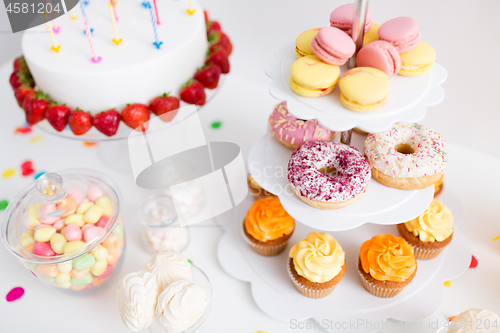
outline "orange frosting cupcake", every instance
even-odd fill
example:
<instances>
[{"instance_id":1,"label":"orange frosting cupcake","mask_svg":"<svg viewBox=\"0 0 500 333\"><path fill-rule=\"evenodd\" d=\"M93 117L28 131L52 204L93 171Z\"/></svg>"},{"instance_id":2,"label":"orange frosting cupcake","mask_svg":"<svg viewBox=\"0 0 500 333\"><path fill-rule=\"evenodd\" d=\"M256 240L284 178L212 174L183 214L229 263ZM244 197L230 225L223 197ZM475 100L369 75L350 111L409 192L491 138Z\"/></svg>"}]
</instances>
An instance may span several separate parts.
<instances>
[{"instance_id":1,"label":"orange frosting cupcake","mask_svg":"<svg viewBox=\"0 0 500 333\"><path fill-rule=\"evenodd\" d=\"M360 259L358 267L362 283L366 290L379 297L392 297L396 295L412 280L416 273L417 265L412 247L402 238L388 234L376 235L371 239L363 243L360 250Z\"/></svg>"},{"instance_id":2,"label":"orange frosting cupcake","mask_svg":"<svg viewBox=\"0 0 500 333\"><path fill-rule=\"evenodd\" d=\"M265 199L260 199L255 202L249 210L244 221L244 232L245 238L249 244L257 253L265 255L274 255L283 251L289 238L290 238L294 230L295 225L294 220L284 209L278 199L274 197L268 197Z\"/></svg>"}]
</instances>

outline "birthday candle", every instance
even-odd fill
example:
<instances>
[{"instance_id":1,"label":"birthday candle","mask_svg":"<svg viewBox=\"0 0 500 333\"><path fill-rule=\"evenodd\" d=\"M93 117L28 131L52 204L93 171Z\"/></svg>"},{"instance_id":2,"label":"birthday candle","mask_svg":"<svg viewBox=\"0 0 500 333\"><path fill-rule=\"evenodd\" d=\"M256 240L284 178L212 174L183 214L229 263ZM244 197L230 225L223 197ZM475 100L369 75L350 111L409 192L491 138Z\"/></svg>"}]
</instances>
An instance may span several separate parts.
<instances>
[{"instance_id":1,"label":"birthday candle","mask_svg":"<svg viewBox=\"0 0 500 333\"><path fill-rule=\"evenodd\" d=\"M109 9L112 23L114 32L114 38L111 40L117 45L119 45L122 41L122 39L120 37L119 39L117 27L115 14L113 8L111 4L114 1L112 0L109 6Z\"/></svg>"},{"instance_id":2,"label":"birthday candle","mask_svg":"<svg viewBox=\"0 0 500 333\"><path fill-rule=\"evenodd\" d=\"M153 26L154 33L155 37L155 42L152 44L155 45L157 49L161 49L160 48L163 43L159 41L157 31L157 26L155 17L154 13L153 8L151 5L151 4L150 0L147 4L147 6L149 9L152 22Z\"/></svg>"},{"instance_id":3,"label":"birthday candle","mask_svg":"<svg viewBox=\"0 0 500 333\"><path fill-rule=\"evenodd\" d=\"M52 27L52 31L56 34L58 34L61 28L59 25L58 27L55 19L53 19L52 22L53 22Z\"/></svg>"},{"instance_id":4,"label":"birthday candle","mask_svg":"<svg viewBox=\"0 0 500 333\"><path fill-rule=\"evenodd\" d=\"M119 21L119 19L116 12L115 2L114 0L110 0L110 4L111 4L113 10L113 14L115 18L116 21Z\"/></svg>"},{"instance_id":5,"label":"birthday candle","mask_svg":"<svg viewBox=\"0 0 500 333\"><path fill-rule=\"evenodd\" d=\"M91 61L94 63L97 63L101 61L102 59L99 55L99 58L96 54L91 33L90 28L87 21L85 17L84 18L84 25L87 37L91 51L92 55Z\"/></svg>"},{"instance_id":6,"label":"birthday candle","mask_svg":"<svg viewBox=\"0 0 500 333\"><path fill-rule=\"evenodd\" d=\"M158 13L157 5L156 0L153 0L154 8L156 17L156 21L158 25L161 24Z\"/></svg>"},{"instance_id":7,"label":"birthday candle","mask_svg":"<svg viewBox=\"0 0 500 333\"><path fill-rule=\"evenodd\" d=\"M189 0L189 9L188 7L187 12L189 15L193 15L195 12L195 10L193 6L192 0Z\"/></svg>"},{"instance_id":8,"label":"birthday candle","mask_svg":"<svg viewBox=\"0 0 500 333\"><path fill-rule=\"evenodd\" d=\"M51 50L52 50L57 53L59 52L60 46L58 45L57 44L53 31L53 30L49 21L46 22L49 32L52 41L52 45Z\"/></svg>"}]
</instances>

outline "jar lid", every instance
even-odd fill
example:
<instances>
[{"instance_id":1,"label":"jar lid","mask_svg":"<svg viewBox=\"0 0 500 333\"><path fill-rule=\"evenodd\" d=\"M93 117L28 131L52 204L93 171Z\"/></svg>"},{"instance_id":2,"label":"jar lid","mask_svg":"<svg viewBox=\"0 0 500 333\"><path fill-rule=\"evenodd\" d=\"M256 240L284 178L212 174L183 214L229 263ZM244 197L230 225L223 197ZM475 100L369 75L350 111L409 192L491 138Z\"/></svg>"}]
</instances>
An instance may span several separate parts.
<instances>
[{"instance_id":1,"label":"jar lid","mask_svg":"<svg viewBox=\"0 0 500 333\"><path fill-rule=\"evenodd\" d=\"M26 261L34 263L54 264L73 259L91 250L103 241L110 233L117 220L120 207L120 195L115 184L107 176L91 170L72 169L54 173L46 173L39 177L36 182L27 187L16 196L8 206L2 222L2 238L5 245L13 254Z\"/></svg>"},{"instance_id":2,"label":"jar lid","mask_svg":"<svg viewBox=\"0 0 500 333\"><path fill-rule=\"evenodd\" d=\"M164 194L159 194L155 195L152 195L146 198L141 205L139 212L139 217L141 222L145 227L152 228L157 228L168 227L175 223L178 219L174 203L172 197Z\"/></svg>"}]
</instances>

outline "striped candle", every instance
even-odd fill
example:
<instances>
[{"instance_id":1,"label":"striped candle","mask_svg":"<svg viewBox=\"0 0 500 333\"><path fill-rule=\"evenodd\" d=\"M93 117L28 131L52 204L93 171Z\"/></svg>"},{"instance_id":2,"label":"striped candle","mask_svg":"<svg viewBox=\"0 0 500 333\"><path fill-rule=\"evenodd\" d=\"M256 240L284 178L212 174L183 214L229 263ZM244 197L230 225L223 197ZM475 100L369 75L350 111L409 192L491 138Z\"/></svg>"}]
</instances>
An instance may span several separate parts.
<instances>
[{"instance_id":1,"label":"striped candle","mask_svg":"<svg viewBox=\"0 0 500 333\"><path fill-rule=\"evenodd\" d=\"M84 16L84 24L85 30L90 48L91 50L92 56L91 60L93 63L97 63L101 61L103 59L99 56L97 56L94 46L91 32L86 18Z\"/></svg>"},{"instance_id":2,"label":"striped candle","mask_svg":"<svg viewBox=\"0 0 500 333\"><path fill-rule=\"evenodd\" d=\"M157 5L156 0L153 0L154 8L156 17L156 21L159 26L161 23L159 17Z\"/></svg>"},{"instance_id":3,"label":"striped candle","mask_svg":"<svg viewBox=\"0 0 500 333\"><path fill-rule=\"evenodd\" d=\"M194 6L193 5L192 0L189 0L189 9L188 7L187 12L189 15L193 15L195 12Z\"/></svg>"},{"instance_id":4,"label":"striped candle","mask_svg":"<svg viewBox=\"0 0 500 333\"><path fill-rule=\"evenodd\" d=\"M46 23L49 31L50 36L52 41L52 45L51 50L52 50L57 53L59 52L60 47L57 43L55 37L51 24L48 20Z\"/></svg>"},{"instance_id":5,"label":"striped candle","mask_svg":"<svg viewBox=\"0 0 500 333\"><path fill-rule=\"evenodd\" d=\"M110 4L114 1L112 0L111 0L109 6L110 15L112 23L114 34L114 38L111 40L117 45L119 45L122 41L122 40L118 35L118 31L117 27L115 14L113 6Z\"/></svg>"},{"instance_id":6,"label":"striped candle","mask_svg":"<svg viewBox=\"0 0 500 333\"><path fill-rule=\"evenodd\" d=\"M151 2L149 1L147 4L147 8L149 8L150 14L154 32L155 40L156 41L152 44L155 45L157 49L161 49L160 48L163 43L164 42L159 41L157 30L156 18L155 17L154 13L153 6L151 6Z\"/></svg>"},{"instance_id":7,"label":"striped candle","mask_svg":"<svg viewBox=\"0 0 500 333\"><path fill-rule=\"evenodd\" d=\"M119 19L117 15L115 4L115 1L114 0L110 0L110 5L111 5L113 10L113 14L114 16L116 21L119 21Z\"/></svg>"}]
</instances>

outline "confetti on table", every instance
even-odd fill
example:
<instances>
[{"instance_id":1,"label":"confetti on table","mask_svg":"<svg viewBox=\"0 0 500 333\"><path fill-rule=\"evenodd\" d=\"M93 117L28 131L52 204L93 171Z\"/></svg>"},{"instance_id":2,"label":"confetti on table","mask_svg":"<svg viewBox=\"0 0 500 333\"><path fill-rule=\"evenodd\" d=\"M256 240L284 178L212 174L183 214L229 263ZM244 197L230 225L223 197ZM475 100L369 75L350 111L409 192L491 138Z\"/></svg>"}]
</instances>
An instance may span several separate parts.
<instances>
[{"instance_id":1,"label":"confetti on table","mask_svg":"<svg viewBox=\"0 0 500 333\"><path fill-rule=\"evenodd\" d=\"M9 292L6 296L7 303L8 302L12 302L20 298L24 295L25 292L23 288L21 287L16 287L9 291Z\"/></svg>"},{"instance_id":2,"label":"confetti on table","mask_svg":"<svg viewBox=\"0 0 500 333\"><path fill-rule=\"evenodd\" d=\"M92 147L97 145L97 143L95 142L83 142L83 145L87 147Z\"/></svg>"},{"instance_id":3,"label":"confetti on table","mask_svg":"<svg viewBox=\"0 0 500 333\"><path fill-rule=\"evenodd\" d=\"M443 283L444 287L451 287L452 283L451 279L450 281L446 281Z\"/></svg>"},{"instance_id":4,"label":"confetti on table","mask_svg":"<svg viewBox=\"0 0 500 333\"><path fill-rule=\"evenodd\" d=\"M2 200L0 200L0 211L5 210L7 208L8 204L8 200L4 199Z\"/></svg>"},{"instance_id":5,"label":"confetti on table","mask_svg":"<svg viewBox=\"0 0 500 333\"><path fill-rule=\"evenodd\" d=\"M258 333L269 333L265 331L257 331L259 332L255 332Z\"/></svg>"},{"instance_id":6,"label":"confetti on table","mask_svg":"<svg viewBox=\"0 0 500 333\"><path fill-rule=\"evenodd\" d=\"M470 266L469 268L476 268L478 264L478 262L474 255L472 255Z\"/></svg>"},{"instance_id":7,"label":"confetti on table","mask_svg":"<svg viewBox=\"0 0 500 333\"><path fill-rule=\"evenodd\" d=\"M2 174L3 179L4 178L8 178L13 176L15 173L15 169L9 169L5 170Z\"/></svg>"},{"instance_id":8,"label":"confetti on table","mask_svg":"<svg viewBox=\"0 0 500 333\"><path fill-rule=\"evenodd\" d=\"M192 264L194 263L189 259L188 258L188 262Z\"/></svg>"},{"instance_id":9,"label":"confetti on table","mask_svg":"<svg viewBox=\"0 0 500 333\"><path fill-rule=\"evenodd\" d=\"M22 175L24 176L28 176L34 173L33 165L31 161L27 160L29 161L25 161L22 165L21 163L21 167Z\"/></svg>"},{"instance_id":10,"label":"confetti on table","mask_svg":"<svg viewBox=\"0 0 500 333\"><path fill-rule=\"evenodd\" d=\"M41 176L47 172L43 171L38 173L37 173L34 178L35 178L35 180L39 178Z\"/></svg>"},{"instance_id":11,"label":"confetti on table","mask_svg":"<svg viewBox=\"0 0 500 333\"><path fill-rule=\"evenodd\" d=\"M42 135L37 135L39 136L35 136L31 138L30 137L30 142L33 143L35 143L40 141L44 138L43 137Z\"/></svg>"},{"instance_id":12,"label":"confetti on table","mask_svg":"<svg viewBox=\"0 0 500 333\"><path fill-rule=\"evenodd\" d=\"M495 241L500 240L500 235L495 238L492 240Z\"/></svg>"},{"instance_id":13,"label":"confetti on table","mask_svg":"<svg viewBox=\"0 0 500 333\"><path fill-rule=\"evenodd\" d=\"M450 316L448 319L449 322L451 322L456 318L458 317L456 316Z\"/></svg>"},{"instance_id":14,"label":"confetti on table","mask_svg":"<svg viewBox=\"0 0 500 333\"><path fill-rule=\"evenodd\" d=\"M14 133L17 134L19 133L23 134L27 134L31 132L32 131L31 127L27 126L22 126L24 127L18 127L16 128Z\"/></svg>"},{"instance_id":15,"label":"confetti on table","mask_svg":"<svg viewBox=\"0 0 500 333\"><path fill-rule=\"evenodd\" d=\"M222 122L220 121L214 121L211 125L211 126L213 129L217 129L221 127L222 126Z\"/></svg>"}]
</instances>

